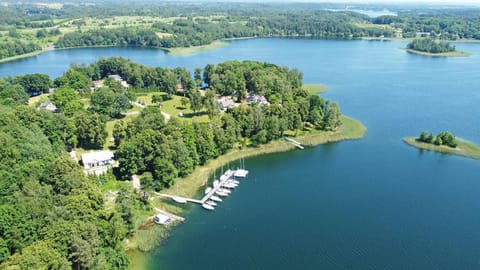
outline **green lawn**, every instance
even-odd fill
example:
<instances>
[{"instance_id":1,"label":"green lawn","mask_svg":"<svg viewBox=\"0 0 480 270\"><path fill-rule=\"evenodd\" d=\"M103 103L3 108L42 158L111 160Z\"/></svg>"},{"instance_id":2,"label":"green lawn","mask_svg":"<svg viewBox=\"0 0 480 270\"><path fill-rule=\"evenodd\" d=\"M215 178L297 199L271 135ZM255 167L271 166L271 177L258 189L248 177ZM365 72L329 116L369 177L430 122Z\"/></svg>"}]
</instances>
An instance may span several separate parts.
<instances>
[{"instance_id":1,"label":"green lawn","mask_svg":"<svg viewBox=\"0 0 480 270\"><path fill-rule=\"evenodd\" d=\"M175 95L172 98L172 99L161 102L161 111L170 115L170 116L174 116L179 117L179 113L183 113L183 117L180 117L180 119L184 119L193 120L199 122L208 122L209 119L204 110L194 114L190 107L188 103L185 107L181 104L181 100L183 97ZM160 92L153 93L137 93L137 102L140 102L146 105L156 105L151 102L153 95L161 95L166 97L166 93Z\"/></svg>"},{"instance_id":2,"label":"green lawn","mask_svg":"<svg viewBox=\"0 0 480 270\"><path fill-rule=\"evenodd\" d=\"M452 154L471 158L476 159L480 159L480 147L471 142L462 139L456 138L458 145L455 149L445 145L438 146L433 144L418 141L416 137L407 137L402 140L407 144L420 149L434 151L448 154Z\"/></svg>"}]
</instances>

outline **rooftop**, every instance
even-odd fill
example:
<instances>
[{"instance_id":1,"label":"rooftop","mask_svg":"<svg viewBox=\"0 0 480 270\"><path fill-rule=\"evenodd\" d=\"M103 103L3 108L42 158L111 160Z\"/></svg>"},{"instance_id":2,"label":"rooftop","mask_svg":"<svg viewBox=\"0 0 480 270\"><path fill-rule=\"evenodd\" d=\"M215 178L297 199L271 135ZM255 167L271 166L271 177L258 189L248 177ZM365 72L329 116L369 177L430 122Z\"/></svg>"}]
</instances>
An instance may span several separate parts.
<instances>
[{"instance_id":1,"label":"rooftop","mask_svg":"<svg viewBox=\"0 0 480 270\"><path fill-rule=\"evenodd\" d=\"M81 155L82 159L82 162L85 164L94 163L111 160L114 156L113 152L109 151L95 151L97 152L92 152L86 153Z\"/></svg>"}]
</instances>

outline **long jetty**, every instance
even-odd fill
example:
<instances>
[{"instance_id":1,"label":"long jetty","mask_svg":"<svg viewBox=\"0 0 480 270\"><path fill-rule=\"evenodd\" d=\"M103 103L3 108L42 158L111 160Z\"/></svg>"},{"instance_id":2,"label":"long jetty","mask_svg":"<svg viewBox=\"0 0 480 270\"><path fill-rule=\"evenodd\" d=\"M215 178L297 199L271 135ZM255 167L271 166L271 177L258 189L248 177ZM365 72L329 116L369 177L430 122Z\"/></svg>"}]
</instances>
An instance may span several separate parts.
<instances>
[{"instance_id":1,"label":"long jetty","mask_svg":"<svg viewBox=\"0 0 480 270\"><path fill-rule=\"evenodd\" d=\"M301 145L301 143L293 139L288 137L284 137L285 139L286 140L292 144L296 147L303 150L304 148L305 147Z\"/></svg>"},{"instance_id":2,"label":"long jetty","mask_svg":"<svg viewBox=\"0 0 480 270\"><path fill-rule=\"evenodd\" d=\"M159 194L160 196L172 199L175 201L181 201L195 203L199 204L203 204L213 196L216 192L220 188L229 180L234 176L236 171L234 170L228 170L220 177L218 185L214 186L213 187L211 191L207 194L200 200L188 198L167 194ZM242 170L242 172L244 171L246 170Z\"/></svg>"}]
</instances>

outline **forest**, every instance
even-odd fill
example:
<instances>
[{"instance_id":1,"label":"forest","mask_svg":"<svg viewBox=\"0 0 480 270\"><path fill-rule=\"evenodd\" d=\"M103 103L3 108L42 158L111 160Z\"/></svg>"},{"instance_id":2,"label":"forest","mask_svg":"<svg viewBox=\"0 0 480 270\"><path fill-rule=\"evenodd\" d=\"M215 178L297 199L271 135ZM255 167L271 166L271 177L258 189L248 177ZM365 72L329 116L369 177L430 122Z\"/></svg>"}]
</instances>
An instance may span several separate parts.
<instances>
[{"instance_id":1,"label":"forest","mask_svg":"<svg viewBox=\"0 0 480 270\"><path fill-rule=\"evenodd\" d=\"M145 191L162 189L171 186L175 180L191 173L195 167L227 152L234 147L251 147L281 138L287 130L319 130L334 131L341 125L339 105L315 95L311 95L302 89L302 73L298 70L255 61L231 61L196 69L193 75L184 68L149 67L121 58L105 58L89 65L74 65L61 76L54 80L43 74L31 74L0 79L0 228L0 269L128 269L129 259L125 253L125 239L135 234L136 212L150 209L149 201L127 188L120 188L111 207L107 207L102 188L104 182L129 179L132 174L141 174L142 187ZM159 105L148 106L130 121L123 121L124 113L130 108L136 92L148 91L172 97L177 94L185 96L187 103L208 114L209 120L204 122L173 117L166 121ZM86 176L78 163L72 160L66 151L72 149L102 149L107 142L106 122L116 120L113 135L116 143L112 146L120 166L104 176ZM59 109L56 113L28 106L29 97L48 92L55 87L55 92L49 96ZM223 112L219 109L217 99L218 95L230 95L238 105ZM246 101L247 94L263 95L269 104L250 103ZM108 75L120 75L132 86L128 89ZM103 85L92 93L91 87L94 80L103 80ZM184 87L182 93L176 88L179 78Z\"/></svg>"},{"instance_id":2,"label":"forest","mask_svg":"<svg viewBox=\"0 0 480 270\"><path fill-rule=\"evenodd\" d=\"M66 4L53 8L26 3L9 5L0 11L0 59L37 51L49 46L60 48L90 46L131 46L165 48L205 45L221 39L248 37L286 37L348 40L363 38L413 38L421 36L430 36L445 40L480 39L480 11L475 9L431 10L424 12L418 10L402 11L396 16L382 16L374 18L350 11L329 11L324 4L249 4L231 3L227 4L205 3L201 5L190 3L179 4L171 3L137 3L128 6L106 2L100 2L94 5L74 4Z\"/></svg>"}]
</instances>

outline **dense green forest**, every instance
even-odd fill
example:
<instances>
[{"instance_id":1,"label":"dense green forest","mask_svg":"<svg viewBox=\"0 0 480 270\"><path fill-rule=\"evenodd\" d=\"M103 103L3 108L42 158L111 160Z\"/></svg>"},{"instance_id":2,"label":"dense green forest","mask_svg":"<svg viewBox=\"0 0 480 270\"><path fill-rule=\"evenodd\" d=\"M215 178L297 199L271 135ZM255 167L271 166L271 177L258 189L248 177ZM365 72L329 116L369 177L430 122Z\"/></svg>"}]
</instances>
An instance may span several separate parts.
<instances>
[{"instance_id":1,"label":"dense green forest","mask_svg":"<svg viewBox=\"0 0 480 270\"><path fill-rule=\"evenodd\" d=\"M435 40L436 39L427 38L425 39L416 39L411 42L407 44L407 49L423 52L431 53L435 54L440 53L454 52L455 50L455 46L450 45L448 42Z\"/></svg>"},{"instance_id":2,"label":"dense green forest","mask_svg":"<svg viewBox=\"0 0 480 270\"><path fill-rule=\"evenodd\" d=\"M366 37L383 38L393 37L397 38L434 37L445 40L472 39L480 39L480 11L476 9L468 9L415 10L399 12L398 16L383 16L375 18L349 11L328 11L329 4L250 4L232 3L225 4L211 3L196 4L192 3L136 3L132 5L127 5L105 2L100 2L95 4L20 4L10 4L0 10L0 59L35 51L39 51L43 47L55 45L60 48L86 46L125 46L162 47L166 48L205 45L220 39L246 37L296 37L330 39L354 39Z\"/></svg>"},{"instance_id":3,"label":"dense green forest","mask_svg":"<svg viewBox=\"0 0 480 270\"><path fill-rule=\"evenodd\" d=\"M130 262L125 253L125 238L135 234L137 212L149 210L149 201L127 188L120 188L111 206L106 208L106 199L101 190L103 183L117 179L130 179L131 174L141 174L142 187L145 191L162 189L171 186L177 178L190 174L196 166L227 152L235 146L251 147L281 138L286 131L317 129L329 131L335 130L341 125L339 108L337 104L307 93L302 87L302 73L298 70L255 61L231 61L196 69L193 75L184 68L147 67L122 58L106 58L87 66L75 64L60 77L52 81L46 74L32 74L0 79L0 234L0 269L126 269ZM158 105L148 106L129 122L117 120L113 132L118 168L104 176L85 176L82 168L66 153L69 148L94 149L103 148L107 140L106 123L117 118L121 119L138 91L162 92L167 99L178 93L187 97L191 106L204 111L209 115L209 122L200 122L173 117L166 122ZM61 111L55 113L26 105L30 96L48 92L51 87L57 88L49 97ZM218 95L228 95L237 100L237 106L221 113L217 100ZM247 103L247 93L265 96L269 104ZM117 81L108 76L120 74L131 86L128 90ZM90 88L94 80L103 79L103 85L91 93ZM182 92L176 92L179 78L184 87ZM207 85L206 90L199 90L200 85ZM88 109L83 105L88 98Z\"/></svg>"}]
</instances>

